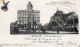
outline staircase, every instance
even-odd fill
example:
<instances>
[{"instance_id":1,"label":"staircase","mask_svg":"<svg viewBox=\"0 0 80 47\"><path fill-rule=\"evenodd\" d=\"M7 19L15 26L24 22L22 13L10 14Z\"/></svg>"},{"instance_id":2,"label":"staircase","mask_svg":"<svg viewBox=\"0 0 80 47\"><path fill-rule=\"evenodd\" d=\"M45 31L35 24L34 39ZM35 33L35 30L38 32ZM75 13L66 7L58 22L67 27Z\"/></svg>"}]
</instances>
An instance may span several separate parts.
<instances>
[{"instance_id":1,"label":"staircase","mask_svg":"<svg viewBox=\"0 0 80 47\"><path fill-rule=\"evenodd\" d=\"M58 25L60 27L64 30L64 26L63 28L64 24L64 21L58 16L59 17L55 17L55 21Z\"/></svg>"}]
</instances>

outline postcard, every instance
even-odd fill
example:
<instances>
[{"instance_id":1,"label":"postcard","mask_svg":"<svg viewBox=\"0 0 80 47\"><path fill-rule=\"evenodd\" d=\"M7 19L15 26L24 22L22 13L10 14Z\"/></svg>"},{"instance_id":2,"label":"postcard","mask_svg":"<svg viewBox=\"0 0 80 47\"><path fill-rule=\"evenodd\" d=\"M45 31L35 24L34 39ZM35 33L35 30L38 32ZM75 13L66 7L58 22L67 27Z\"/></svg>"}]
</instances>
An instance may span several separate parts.
<instances>
[{"instance_id":1,"label":"postcard","mask_svg":"<svg viewBox=\"0 0 80 47\"><path fill-rule=\"evenodd\" d=\"M79 23L80 19L79 21L80 9L79 10L80 6L80 0L0 0L0 9L1 7L0 12L0 47L80 47L80 39L79 35L80 37L79 30Z\"/></svg>"}]
</instances>

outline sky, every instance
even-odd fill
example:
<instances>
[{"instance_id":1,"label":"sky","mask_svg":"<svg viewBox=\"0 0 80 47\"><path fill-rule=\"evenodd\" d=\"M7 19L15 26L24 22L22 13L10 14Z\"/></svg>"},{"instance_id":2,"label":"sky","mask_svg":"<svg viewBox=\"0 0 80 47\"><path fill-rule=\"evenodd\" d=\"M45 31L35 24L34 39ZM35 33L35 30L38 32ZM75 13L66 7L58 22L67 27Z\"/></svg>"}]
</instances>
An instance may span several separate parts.
<instances>
[{"instance_id":1,"label":"sky","mask_svg":"<svg viewBox=\"0 0 80 47\"><path fill-rule=\"evenodd\" d=\"M54 13L57 11L57 7L59 11L60 10L64 12L64 13L68 13L72 11L76 11L77 9L76 5L72 5L75 4L80 4L78 3L74 3L79 1L78 0L76 1L74 0L74 2L69 1L65 0L66 1L62 0L54 0L56 1L52 0L46 0L48 1L44 0L34 0L36 1L33 0L10 0L10 2L8 5L9 10L6 12L1 11L1 13L5 13L1 15L8 15L7 17L9 18L10 22L13 22L17 20L17 11L19 10L23 10L27 9L27 5L29 1L31 1L31 2L33 5L33 9L35 10L39 10L40 12L40 23L44 24L43 25L49 22L52 15L53 17ZM1 7L3 5L1 0L0 1L1 1L1 5L0 3ZM8 2L9 0L5 0L5 2ZM67 2L69 3L66 3ZM75 10L75 8L76 8L76 9ZM5 16L5 17L6 17L7 16Z\"/></svg>"}]
</instances>

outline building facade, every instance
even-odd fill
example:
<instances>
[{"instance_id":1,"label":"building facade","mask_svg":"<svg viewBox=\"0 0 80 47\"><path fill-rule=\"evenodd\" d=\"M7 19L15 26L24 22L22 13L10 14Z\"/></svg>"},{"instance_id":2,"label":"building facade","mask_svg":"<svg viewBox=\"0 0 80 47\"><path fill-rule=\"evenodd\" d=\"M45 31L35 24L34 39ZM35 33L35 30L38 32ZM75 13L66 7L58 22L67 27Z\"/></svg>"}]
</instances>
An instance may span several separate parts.
<instances>
[{"instance_id":1,"label":"building facade","mask_svg":"<svg viewBox=\"0 0 80 47\"><path fill-rule=\"evenodd\" d=\"M33 6L30 1L27 5L27 10L18 10L17 15L17 25L22 26L19 28L36 28L36 27L40 22L40 11L36 10L33 10Z\"/></svg>"}]
</instances>

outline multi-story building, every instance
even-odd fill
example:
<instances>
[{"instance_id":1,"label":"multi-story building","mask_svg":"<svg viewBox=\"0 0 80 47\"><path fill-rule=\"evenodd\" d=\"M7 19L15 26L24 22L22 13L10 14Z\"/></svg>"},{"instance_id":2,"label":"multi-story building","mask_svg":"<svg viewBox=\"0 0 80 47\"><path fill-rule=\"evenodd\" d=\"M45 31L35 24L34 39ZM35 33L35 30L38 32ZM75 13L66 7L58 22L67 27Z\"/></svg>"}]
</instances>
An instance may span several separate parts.
<instances>
[{"instance_id":1,"label":"multi-story building","mask_svg":"<svg viewBox=\"0 0 80 47\"><path fill-rule=\"evenodd\" d=\"M27 10L18 10L17 15L17 25L22 26L19 28L33 28L31 27L35 28L37 28L35 27L39 24L40 20L40 11L36 10L33 10L33 6L30 1L27 5Z\"/></svg>"}]
</instances>

